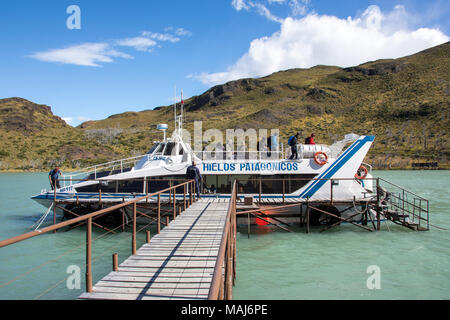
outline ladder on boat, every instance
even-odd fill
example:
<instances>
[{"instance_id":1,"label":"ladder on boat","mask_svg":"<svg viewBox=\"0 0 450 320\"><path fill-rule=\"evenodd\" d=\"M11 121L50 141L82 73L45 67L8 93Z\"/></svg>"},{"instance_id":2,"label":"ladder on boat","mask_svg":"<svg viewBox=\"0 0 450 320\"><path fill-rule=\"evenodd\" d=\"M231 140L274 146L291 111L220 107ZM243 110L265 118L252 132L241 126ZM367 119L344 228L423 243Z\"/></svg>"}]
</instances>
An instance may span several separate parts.
<instances>
[{"instance_id":1,"label":"ladder on boat","mask_svg":"<svg viewBox=\"0 0 450 320\"><path fill-rule=\"evenodd\" d=\"M403 188L383 179L379 179L384 183L389 185L390 192L385 187L379 186L377 192L379 196L378 206L380 207L380 213L387 219L398 225L400 225L416 231L424 231L429 230L429 200L415 194Z\"/></svg>"}]
</instances>

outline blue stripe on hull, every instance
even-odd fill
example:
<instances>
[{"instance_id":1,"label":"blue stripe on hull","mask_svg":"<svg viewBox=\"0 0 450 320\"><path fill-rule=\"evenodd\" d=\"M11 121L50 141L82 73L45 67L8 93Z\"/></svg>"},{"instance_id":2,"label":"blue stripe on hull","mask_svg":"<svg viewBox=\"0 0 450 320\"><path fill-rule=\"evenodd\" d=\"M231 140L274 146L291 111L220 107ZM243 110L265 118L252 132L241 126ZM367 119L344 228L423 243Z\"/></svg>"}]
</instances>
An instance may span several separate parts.
<instances>
[{"instance_id":1,"label":"blue stripe on hull","mask_svg":"<svg viewBox=\"0 0 450 320\"><path fill-rule=\"evenodd\" d=\"M375 140L373 136L366 136L363 140L358 140L347 149L337 160L318 177L318 179L326 179L324 180L316 180L300 194L299 198L306 198L311 197L340 169L360 150L365 143Z\"/></svg>"}]
</instances>

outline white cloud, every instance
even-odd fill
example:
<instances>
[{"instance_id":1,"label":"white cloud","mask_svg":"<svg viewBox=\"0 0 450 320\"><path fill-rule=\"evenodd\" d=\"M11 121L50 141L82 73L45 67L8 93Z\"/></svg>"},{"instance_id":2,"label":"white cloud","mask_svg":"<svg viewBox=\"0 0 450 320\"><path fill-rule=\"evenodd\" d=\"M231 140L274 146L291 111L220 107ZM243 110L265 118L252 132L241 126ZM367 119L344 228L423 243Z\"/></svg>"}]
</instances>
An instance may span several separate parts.
<instances>
[{"instance_id":1,"label":"white cloud","mask_svg":"<svg viewBox=\"0 0 450 320\"><path fill-rule=\"evenodd\" d=\"M175 30L175 34L179 36L192 36L192 32L183 28L178 28Z\"/></svg>"},{"instance_id":2,"label":"white cloud","mask_svg":"<svg viewBox=\"0 0 450 320\"><path fill-rule=\"evenodd\" d=\"M270 20L276 22L281 23L285 20L273 14L261 1L249 0L232 0L231 4L234 9L238 11L244 10L249 11L254 8L258 14L265 17ZM283 5L288 4L291 9L291 16L303 15L307 12L310 0L268 0L268 4L271 5L275 4L278 5Z\"/></svg>"},{"instance_id":3,"label":"white cloud","mask_svg":"<svg viewBox=\"0 0 450 320\"><path fill-rule=\"evenodd\" d=\"M269 36L253 40L247 52L225 71L212 73L204 73L190 76L208 85L212 85L241 78L265 76L277 71L293 68L308 68L319 64L332 65L347 67L382 58L396 58L414 53L445 42L450 39L438 29L422 28L410 30L409 26L408 15L402 6L397 6L392 12L384 13L376 6L369 6L360 17L341 19L333 16L310 14L300 19L290 17L283 20L281 24L280 30Z\"/></svg>"},{"instance_id":4,"label":"white cloud","mask_svg":"<svg viewBox=\"0 0 450 320\"><path fill-rule=\"evenodd\" d=\"M290 0L289 2L289 6L290 6L292 11L292 15L296 16L299 15L305 15L307 12L309 6L310 0Z\"/></svg>"},{"instance_id":5,"label":"white cloud","mask_svg":"<svg viewBox=\"0 0 450 320\"><path fill-rule=\"evenodd\" d=\"M231 5L238 11L242 10L243 9L248 10L249 8L249 7L245 2L244 0L232 0L232 1Z\"/></svg>"},{"instance_id":6,"label":"white cloud","mask_svg":"<svg viewBox=\"0 0 450 320\"><path fill-rule=\"evenodd\" d=\"M147 52L151 52L154 47L160 47L159 42L168 42L175 43L181 40L180 37L185 36L192 36L191 32L183 28L179 28L167 27L167 31L173 31L174 34L168 33L161 33L146 31L141 32L140 36L133 37L115 40L108 42L84 43L82 44L69 46L61 49L51 49L44 51L32 53L28 57L42 61L75 65L84 66L98 67L105 63L109 63L113 62L115 58L133 59L133 57L129 54L116 50L115 47L128 47L138 51Z\"/></svg>"},{"instance_id":7,"label":"white cloud","mask_svg":"<svg viewBox=\"0 0 450 320\"><path fill-rule=\"evenodd\" d=\"M255 1L248 0L232 0L231 4L235 10L240 11L243 9L247 11L248 11L253 8L262 16L263 16L270 20L275 22L282 23L282 19L272 14L270 10L263 4L259 2Z\"/></svg>"},{"instance_id":8,"label":"white cloud","mask_svg":"<svg viewBox=\"0 0 450 320\"><path fill-rule=\"evenodd\" d=\"M252 7L256 8L258 13L262 16L263 16L270 20L275 22L282 23L283 19L280 18L272 14L270 10L264 5L258 2L255 2L249 1L249 5Z\"/></svg>"},{"instance_id":9,"label":"white cloud","mask_svg":"<svg viewBox=\"0 0 450 320\"><path fill-rule=\"evenodd\" d=\"M178 37L173 36L172 34L166 33L158 33L146 31L143 31L142 34L144 36L153 39L161 41L168 41L174 43L180 41L180 38Z\"/></svg>"},{"instance_id":10,"label":"white cloud","mask_svg":"<svg viewBox=\"0 0 450 320\"><path fill-rule=\"evenodd\" d=\"M122 46L131 47L139 51L151 51L151 48L157 45L157 42L151 39L150 39L143 37L132 37L134 38L129 38L123 39L116 41L117 45Z\"/></svg>"},{"instance_id":11,"label":"white cloud","mask_svg":"<svg viewBox=\"0 0 450 320\"><path fill-rule=\"evenodd\" d=\"M110 45L106 43L83 43L85 44L71 46L61 49L51 49L46 51L33 53L30 57L42 61L85 66L100 66L99 63L109 63L113 62L112 57L131 59L133 56L112 49Z\"/></svg>"}]
</instances>

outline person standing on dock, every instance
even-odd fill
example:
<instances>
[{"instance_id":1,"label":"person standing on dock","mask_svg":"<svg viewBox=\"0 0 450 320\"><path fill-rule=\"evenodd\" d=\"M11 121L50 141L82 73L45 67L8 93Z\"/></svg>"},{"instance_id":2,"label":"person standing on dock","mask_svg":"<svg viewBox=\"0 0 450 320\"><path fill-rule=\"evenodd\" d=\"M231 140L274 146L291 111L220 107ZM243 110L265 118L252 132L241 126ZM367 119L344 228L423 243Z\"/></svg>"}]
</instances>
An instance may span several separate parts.
<instances>
[{"instance_id":1,"label":"person standing on dock","mask_svg":"<svg viewBox=\"0 0 450 320\"><path fill-rule=\"evenodd\" d=\"M202 177L198 168L196 165L195 161L192 161L192 165L187 168L186 174L186 178L190 180L194 179L195 181L195 187L197 195L197 198L200 199L200 182L202 178Z\"/></svg>"},{"instance_id":2,"label":"person standing on dock","mask_svg":"<svg viewBox=\"0 0 450 320\"><path fill-rule=\"evenodd\" d=\"M55 166L55 168L49 172L49 180L53 191L55 186L56 186L58 190L60 187L59 179L62 174L58 166Z\"/></svg>"},{"instance_id":3,"label":"person standing on dock","mask_svg":"<svg viewBox=\"0 0 450 320\"><path fill-rule=\"evenodd\" d=\"M291 136L288 140L288 145L291 146L291 155L289 158L289 160L297 160L298 158L298 154L297 147L298 139L300 135L300 133L298 132L293 136ZM294 157L295 155L295 159Z\"/></svg>"}]
</instances>

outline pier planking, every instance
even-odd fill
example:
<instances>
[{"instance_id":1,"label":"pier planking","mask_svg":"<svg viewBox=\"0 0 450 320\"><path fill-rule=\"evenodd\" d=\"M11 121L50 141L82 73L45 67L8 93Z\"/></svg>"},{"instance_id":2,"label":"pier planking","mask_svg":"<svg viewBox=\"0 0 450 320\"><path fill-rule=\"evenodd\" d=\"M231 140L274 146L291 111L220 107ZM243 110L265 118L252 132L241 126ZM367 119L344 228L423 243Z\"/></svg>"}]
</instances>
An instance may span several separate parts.
<instances>
[{"instance_id":1,"label":"pier planking","mask_svg":"<svg viewBox=\"0 0 450 320\"><path fill-rule=\"evenodd\" d=\"M111 272L94 285L92 292L83 293L78 299L146 300L154 300L189 299L200 300L207 299L215 267L224 230L229 203L229 199L209 199L205 202L202 198L201 201L195 202L158 234L152 237L150 243L144 245L131 256L120 264L117 271Z\"/></svg>"}]
</instances>

